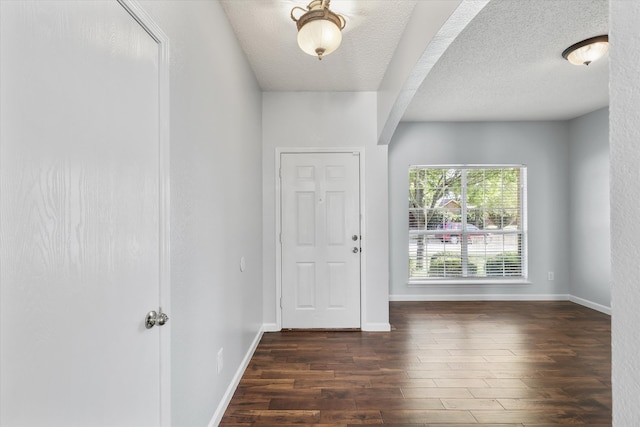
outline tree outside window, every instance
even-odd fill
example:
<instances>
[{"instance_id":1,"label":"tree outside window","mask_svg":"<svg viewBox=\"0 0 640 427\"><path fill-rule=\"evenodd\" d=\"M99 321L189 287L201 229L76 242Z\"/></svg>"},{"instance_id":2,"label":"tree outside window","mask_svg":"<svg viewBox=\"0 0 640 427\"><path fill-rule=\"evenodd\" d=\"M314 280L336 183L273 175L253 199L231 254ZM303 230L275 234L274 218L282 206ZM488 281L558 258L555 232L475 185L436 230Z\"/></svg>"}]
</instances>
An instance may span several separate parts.
<instances>
[{"instance_id":1,"label":"tree outside window","mask_svg":"<svg viewBox=\"0 0 640 427\"><path fill-rule=\"evenodd\" d=\"M409 171L409 280L413 282L467 278L526 278L525 212L526 168L518 166L410 166Z\"/></svg>"}]
</instances>

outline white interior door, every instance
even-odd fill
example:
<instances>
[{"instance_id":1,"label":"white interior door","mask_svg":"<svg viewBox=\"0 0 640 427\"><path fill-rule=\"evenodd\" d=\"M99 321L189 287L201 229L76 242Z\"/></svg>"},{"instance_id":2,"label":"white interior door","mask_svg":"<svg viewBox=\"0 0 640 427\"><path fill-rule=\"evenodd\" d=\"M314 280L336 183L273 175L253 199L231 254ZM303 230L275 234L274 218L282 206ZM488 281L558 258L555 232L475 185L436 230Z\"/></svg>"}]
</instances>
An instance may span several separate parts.
<instances>
[{"instance_id":1,"label":"white interior door","mask_svg":"<svg viewBox=\"0 0 640 427\"><path fill-rule=\"evenodd\" d=\"M282 306L282 328L360 328L360 237L359 155L352 153L314 153L296 154L282 153L281 158Z\"/></svg>"},{"instance_id":2,"label":"white interior door","mask_svg":"<svg viewBox=\"0 0 640 427\"><path fill-rule=\"evenodd\" d=\"M0 267L0 426L160 426L160 333L168 333L166 328L145 329L144 314L159 307L160 254L159 109L159 45L119 2L113 1L1 1L0 74Z\"/></svg>"}]
</instances>

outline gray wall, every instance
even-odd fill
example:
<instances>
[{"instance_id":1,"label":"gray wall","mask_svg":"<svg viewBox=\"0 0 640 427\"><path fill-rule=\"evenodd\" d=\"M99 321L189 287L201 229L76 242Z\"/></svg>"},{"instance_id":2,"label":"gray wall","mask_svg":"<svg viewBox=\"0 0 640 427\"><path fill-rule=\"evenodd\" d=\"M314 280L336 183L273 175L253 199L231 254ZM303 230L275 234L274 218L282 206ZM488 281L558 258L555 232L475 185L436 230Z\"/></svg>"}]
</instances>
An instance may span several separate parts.
<instances>
[{"instance_id":1,"label":"gray wall","mask_svg":"<svg viewBox=\"0 0 640 427\"><path fill-rule=\"evenodd\" d=\"M610 246L608 109L602 109L570 121L562 122L446 123L401 123L389 149L390 233L390 292L392 299L499 298L567 298L610 314ZM514 163L527 165L528 171L529 285L436 285L408 286L407 257L407 182L408 166L412 164L488 164L493 163ZM546 274L554 270L555 280L549 282Z\"/></svg>"},{"instance_id":2,"label":"gray wall","mask_svg":"<svg viewBox=\"0 0 640 427\"><path fill-rule=\"evenodd\" d=\"M626 0L610 0L610 38L611 44L610 89L611 223L612 294L612 376L613 398L613 426L620 427L640 425L640 406L637 401L640 394L640 364L638 356L640 352L640 292L638 284L640 265L637 258L640 251L640 168L640 87L638 81L638 71L640 67L640 57L636 54L640 49L637 24L640 20L640 3Z\"/></svg>"},{"instance_id":3,"label":"gray wall","mask_svg":"<svg viewBox=\"0 0 640 427\"><path fill-rule=\"evenodd\" d=\"M265 92L263 102L263 174L262 179L263 191L264 313L265 329L276 330L280 327L277 322L276 287L281 285L276 280L276 218L276 189L275 158L276 148L307 147L351 147L364 148L364 196L363 264L364 276L362 282L363 301L362 312L363 316L362 329L367 330L389 330L388 303L388 247L387 184L387 146L377 145L376 112L376 93L369 92Z\"/></svg>"},{"instance_id":4,"label":"gray wall","mask_svg":"<svg viewBox=\"0 0 640 427\"><path fill-rule=\"evenodd\" d=\"M580 302L594 303L607 308L611 307L610 277L611 273L609 186L609 118L608 109L602 109L573 120L569 122L570 215L569 231L570 235L571 275L570 294Z\"/></svg>"},{"instance_id":5,"label":"gray wall","mask_svg":"<svg viewBox=\"0 0 640 427\"><path fill-rule=\"evenodd\" d=\"M143 1L142 6L169 36L171 52L171 239L172 333L171 340L172 362L172 426L206 426L212 419L226 392L262 325L261 141L261 91L218 1ZM224 369L217 375L216 355L220 348L224 348ZM247 269L241 274L238 263L244 255Z\"/></svg>"},{"instance_id":6,"label":"gray wall","mask_svg":"<svg viewBox=\"0 0 640 427\"><path fill-rule=\"evenodd\" d=\"M390 294L395 300L463 298L552 298L568 295L570 287L569 220L568 125L564 122L433 123L405 123L400 124L389 148L389 193L390 241ZM407 230L408 166L415 164L524 164L528 171L528 224L529 284L441 285L408 286ZM548 281L548 271L555 272L555 281Z\"/></svg>"}]
</instances>

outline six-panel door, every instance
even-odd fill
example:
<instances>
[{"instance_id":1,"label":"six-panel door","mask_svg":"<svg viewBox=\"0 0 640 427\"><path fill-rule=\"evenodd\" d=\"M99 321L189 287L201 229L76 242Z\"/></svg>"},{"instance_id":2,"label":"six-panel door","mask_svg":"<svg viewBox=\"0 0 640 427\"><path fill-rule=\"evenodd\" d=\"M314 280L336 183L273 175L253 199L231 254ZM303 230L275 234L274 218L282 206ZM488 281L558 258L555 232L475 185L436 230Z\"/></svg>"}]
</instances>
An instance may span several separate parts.
<instances>
[{"instance_id":1,"label":"six-panel door","mask_svg":"<svg viewBox=\"0 0 640 427\"><path fill-rule=\"evenodd\" d=\"M282 303L282 327L307 329L318 328L360 328L360 245L359 155L355 153L303 153L296 154L282 153L281 158Z\"/></svg>"}]
</instances>

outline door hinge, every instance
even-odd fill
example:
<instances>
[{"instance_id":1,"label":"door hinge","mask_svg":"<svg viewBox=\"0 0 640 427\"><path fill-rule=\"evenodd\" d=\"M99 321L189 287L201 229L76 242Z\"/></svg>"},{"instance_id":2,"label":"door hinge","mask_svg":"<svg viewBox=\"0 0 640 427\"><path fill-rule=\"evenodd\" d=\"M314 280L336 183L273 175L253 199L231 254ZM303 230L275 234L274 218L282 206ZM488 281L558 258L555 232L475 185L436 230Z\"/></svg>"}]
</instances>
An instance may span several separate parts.
<instances>
[{"instance_id":1,"label":"door hinge","mask_svg":"<svg viewBox=\"0 0 640 427\"><path fill-rule=\"evenodd\" d=\"M281 297L279 301L280 309L281 309L283 308L282 299Z\"/></svg>"}]
</instances>

